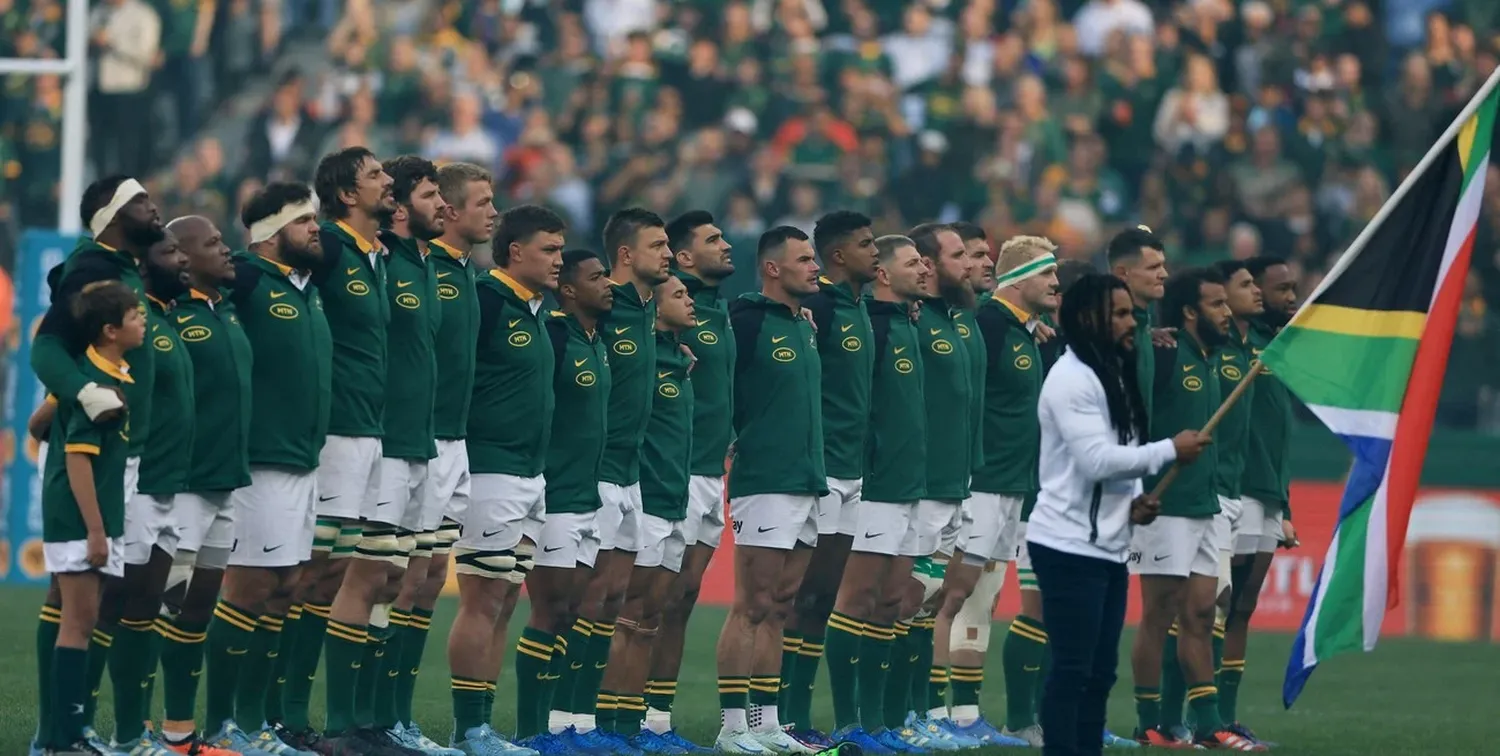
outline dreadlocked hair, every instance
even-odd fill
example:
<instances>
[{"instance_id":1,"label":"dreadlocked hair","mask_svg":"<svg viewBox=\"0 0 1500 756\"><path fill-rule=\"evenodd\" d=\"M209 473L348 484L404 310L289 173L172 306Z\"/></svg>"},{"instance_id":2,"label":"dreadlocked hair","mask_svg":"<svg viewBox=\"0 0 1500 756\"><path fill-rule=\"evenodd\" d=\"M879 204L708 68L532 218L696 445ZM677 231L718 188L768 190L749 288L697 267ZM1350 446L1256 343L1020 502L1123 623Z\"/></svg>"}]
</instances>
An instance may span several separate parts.
<instances>
[{"instance_id":1,"label":"dreadlocked hair","mask_svg":"<svg viewBox=\"0 0 1500 756\"><path fill-rule=\"evenodd\" d=\"M1111 424L1116 430L1119 443L1126 446L1133 439L1145 442L1148 419L1131 352L1114 343L1110 331L1112 298L1115 290L1128 290L1124 281L1112 275L1090 273L1079 278L1068 291L1059 310L1059 326L1066 344L1081 361L1093 370L1104 388Z\"/></svg>"}]
</instances>

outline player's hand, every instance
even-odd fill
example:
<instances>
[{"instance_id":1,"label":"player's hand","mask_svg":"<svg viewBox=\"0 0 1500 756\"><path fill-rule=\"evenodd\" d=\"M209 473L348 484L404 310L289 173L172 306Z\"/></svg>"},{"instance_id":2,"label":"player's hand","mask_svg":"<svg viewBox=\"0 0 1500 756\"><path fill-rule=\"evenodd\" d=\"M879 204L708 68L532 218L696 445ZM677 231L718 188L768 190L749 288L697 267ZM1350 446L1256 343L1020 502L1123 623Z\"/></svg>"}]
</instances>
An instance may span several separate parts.
<instances>
[{"instance_id":1,"label":"player's hand","mask_svg":"<svg viewBox=\"0 0 1500 756\"><path fill-rule=\"evenodd\" d=\"M801 317L807 321L811 326L815 333L817 332L817 325L812 312L809 308L803 307L800 311Z\"/></svg>"},{"instance_id":2,"label":"player's hand","mask_svg":"<svg viewBox=\"0 0 1500 756\"><path fill-rule=\"evenodd\" d=\"M1154 346L1175 348L1177 344L1175 334L1177 329L1173 328L1153 328L1151 331L1151 340Z\"/></svg>"},{"instance_id":3,"label":"player's hand","mask_svg":"<svg viewBox=\"0 0 1500 756\"><path fill-rule=\"evenodd\" d=\"M1131 502L1130 517L1131 522L1136 525L1148 525L1156 519L1160 512L1160 503L1158 499L1147 493L1137 497Z\"/></svg>"},{"instance_id":4,"label":"player's hand","mask_svg":"<svg viewBox=\"0 0 1500 756\"><path fill-rule=\"evenodd\" d=\"M1178 462L1184 464L1190 464L1198 458L1205 447L1213 443L1210 435L1192 430L1185 430L1173 437L1172 441Z\"/></svg>"},{"instance_id":5,"label":"player's hand","mask_svg":"<svg viewBox=\"0 0 1500 756\"><path fill-rule=\"evenodd\" d=\"M125 407L125 399L123 393L115 386L101 386L91 381L83 387L76 398L90 420L96 423L107 423L119 418Z\"/></svg>"},{"instance_id":6,"label":"player's hand","mask_svg":"<svg viewBox=\"0 0 1500 756\"><path fill-rule=\"evenodd\" d=\"M1280 546L1284 549L1292 549L1300 546L1300 541L1297 536L1295 528L1290 520L1284 520L1282 524L1283 532L1283 537Z\"/></svg>"},{"instance_id":7,"label":"player's hand","mask_svg":"<svg viewBox=\"0 0 1500 756\"><path fill-rule=\"evenodd\" d=\"M1056 337L1057 333L1055 329L1045 323L1038 322L1034 332L1034 336L1037 343L1042 344L1047 343Z\"/></svg>"},{"instance_id":8,"label":"player's hand","mask_svg":"<svg viewBox=\"0 0 1500 756\"><path fill-rule=\"evenodd\" d=\"M86 546L86 561L91 567L102 568L108 561L108 541L102 530L96 531L91 530L87 535Z\"/></svg>"}]
</instances>

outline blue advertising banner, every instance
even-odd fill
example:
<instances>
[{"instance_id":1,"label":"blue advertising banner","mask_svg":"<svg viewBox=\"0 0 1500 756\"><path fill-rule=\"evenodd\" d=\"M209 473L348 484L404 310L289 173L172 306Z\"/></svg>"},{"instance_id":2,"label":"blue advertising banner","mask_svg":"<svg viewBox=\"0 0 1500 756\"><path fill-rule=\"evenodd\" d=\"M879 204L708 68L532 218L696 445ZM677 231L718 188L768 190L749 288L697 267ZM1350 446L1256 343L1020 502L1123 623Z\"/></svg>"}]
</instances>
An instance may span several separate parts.
<instances>
[{"instance_id":1,"label":"blue advertising banner","mask_svg":"<svg viewBox=\"0 0 1500 756\"><path fill-rule=\"evenodd\" d=\"M46 392L29 367L29 354L33 337L50 303L50 290L46 281L47 272L64 261L75 245L78 237L45 230L27 230L23 235L14 273L14 331L6 335L4 417L0 432L0 461L4 467L4 480L0 490L0 582L44 584L46 580L42 548L42 528L40 483L37 464L37 444L27 434L27 422Z\"/></svg>"}]
</instances>

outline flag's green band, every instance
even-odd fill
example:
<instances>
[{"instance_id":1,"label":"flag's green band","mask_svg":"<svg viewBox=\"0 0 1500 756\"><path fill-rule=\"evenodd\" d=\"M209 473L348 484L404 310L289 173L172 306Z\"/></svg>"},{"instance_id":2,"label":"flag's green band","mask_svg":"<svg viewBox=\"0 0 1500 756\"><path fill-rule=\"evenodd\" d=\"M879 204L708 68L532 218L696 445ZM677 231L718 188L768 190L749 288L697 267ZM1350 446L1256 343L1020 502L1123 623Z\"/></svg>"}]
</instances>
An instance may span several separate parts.
<instances>
[{"instance_id":1,"label":"flag's green band","mask_svg":"<svg viewBox=\"0 0 1500 756\"><path fill-rule=\"evenodd\" d=\"M1001 275L997 280L997 289L1015 285L1034 276L1041 274L1052 268L1056 268L1056 260L1054 255L1048 253L1036 258Z\"/></svg>"}]
</instances>

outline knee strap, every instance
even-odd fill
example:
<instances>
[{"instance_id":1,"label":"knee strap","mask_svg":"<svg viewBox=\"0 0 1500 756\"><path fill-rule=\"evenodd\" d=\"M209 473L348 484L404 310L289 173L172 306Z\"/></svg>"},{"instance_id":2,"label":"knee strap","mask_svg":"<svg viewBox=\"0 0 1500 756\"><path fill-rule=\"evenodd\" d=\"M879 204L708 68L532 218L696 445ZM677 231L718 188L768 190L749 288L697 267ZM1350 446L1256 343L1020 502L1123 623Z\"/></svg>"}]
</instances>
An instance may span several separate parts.
<instances>
[{"instance_id":1,"label":"knee strap","mask_svg":"<svg viewBox=\"0 0 1500 756\"><path fill-rule=\"evenodd\" d=\"M515 571L517 559L515 553L509 550L497 551L485 551L456 546L452 550L456 574L474 576L492 579L502 579L512 582L519 582L508 577Z\"/></svg>"},{"instance_id":2,"label":"knee strap","mask_svg":"<svg viewBox=\"0 0 1500 756\"><path fill-rule=\"evenodd\" d=\"M950 649L983 653L988 649L995 604L1004 581L1006 562L991 562L985 567L976 583L974 592L967 598L954 619L950 635Z\"/></svg>"}]
</instances>

